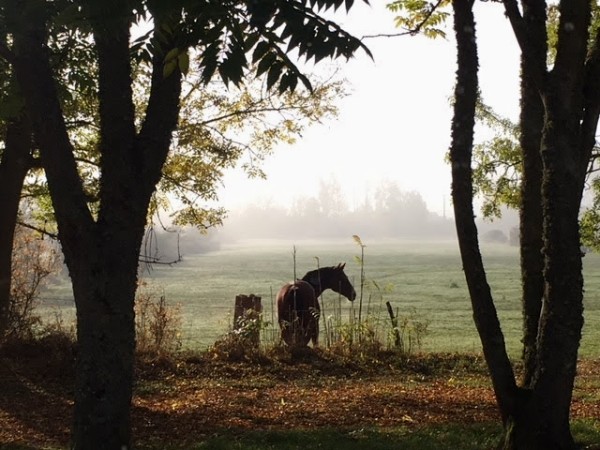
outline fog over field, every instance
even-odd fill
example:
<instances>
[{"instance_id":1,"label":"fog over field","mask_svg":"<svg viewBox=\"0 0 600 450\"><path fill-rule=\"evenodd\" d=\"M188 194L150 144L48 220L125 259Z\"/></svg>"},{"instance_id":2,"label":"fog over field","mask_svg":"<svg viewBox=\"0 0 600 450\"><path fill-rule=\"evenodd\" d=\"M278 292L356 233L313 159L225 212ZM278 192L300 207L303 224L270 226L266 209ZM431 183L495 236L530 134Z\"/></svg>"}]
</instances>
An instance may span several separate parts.
<instances>
[{"instance_id":1,"label":"fog over field","mask_svg":"<svg viewBox=\"0 0 600 450\"><path fill-rule=\"evenodd\" d=\"M348 239L355 235L369 241L385 239L441 240L453 240L457 236L450 204L441 214L429 210L420 193L413 191L402 191L397 183L383 181L372 193L366 193L361 203L350 206L337 180L333 179L328 181L321 180L318 195L297 197L286 207L270 202L246 205L229 211L223 225L207 230L206 234L187 228L155 226L145 249L147 253L164 261L176 259L180 255L193 254L209 250L216 250L223 244L230 244L240 240L255 239L285 239L291 242L307 239L317 239L326 242L333 240ZM515 244L517 239L518 213L512 210L503 210L501 219L478 219L480 238L483 242L489 241Z\"/></svg>"},{"instance_id":2,"label":"fog over field","mask_svg":"<svg viewBox=\"0 0 600 450\"><path fill-rule=\"evenodd\" d=\"M478 351L480 344L473 325L471 308L456 240L453 219L429 212L415 193L399 194L398 212L387 210L377 203L353 210L342 207L321 208L321 201L331 200L331 196L299 202L292 210L263 204L232 212L224 225L202 234L198 230L156 227L148 236L145 253L158 260L159 264L141 264L140 271L145 287L180 309L183 347L205 348L224 335L231 325L235 296L253 294L262 297L268 339L272 342L279 338L273 303L274 296L283 283L316 268L345 262L347 274L359 292L361 247L352 236L358 235L364 245L364 265L367 281L363 290L363 312L374 321L384 343L388 337L390 324L385 304L388 300L401 317L426 322L428 330L422 346L424 351ZM511 245L511 231L517 222L514 213L507 212L501 222L480 221L480 236L490 279L512 352L517 355L520 348L520 284L517 246ZM69 278L63 274L42 294L42 310L48 319L58 315L67 323L75 316ZM334 319L339 324L346 323L358 314L358 302L351 303L328 290L322 297L324 312L322 325ZM587 309L586 323L596 323L595 298L600 296L600 281L590 276L587 291L591 307ZM594 254L594 259L586 258L593 269L600 261ZM588 343L594 339L586 339L585 352L595 351ZM335 319L330 315L338 310Z\"/></svg>"}]
</instances>

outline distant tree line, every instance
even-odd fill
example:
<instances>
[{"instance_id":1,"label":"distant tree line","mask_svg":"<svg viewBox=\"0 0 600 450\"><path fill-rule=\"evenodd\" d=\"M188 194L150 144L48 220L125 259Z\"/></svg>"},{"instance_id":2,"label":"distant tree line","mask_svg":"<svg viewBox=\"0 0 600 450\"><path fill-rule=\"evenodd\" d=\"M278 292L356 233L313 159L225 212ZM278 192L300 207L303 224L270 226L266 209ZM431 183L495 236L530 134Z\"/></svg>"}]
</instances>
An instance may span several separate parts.
<instances>
[{"instance_id":1,"label":"distant tree line","mask_svg":"<svg viewBox=\"0 0 600 450\"><path fill-rule=\"evenodd\" d=\"M327 238L346 237L355 234L370 238L450 238L456 236L453 221L428 210L426 203L417 191L403 191L396 182L383 181L372 194L367 193L360 204L351 208L343 194L339 182L334 179L321 182L316 196L308 196L295 199L289 208L273 204L251 205L240 211L232 211L219 232L224 239L249 238Z\"/></svg>"},{"instance_id":2,"label":"distant tree line","mask_svg":"<svg viewBox=\"0 0 600 450\"><path fill-rule=\"evenodd\" d=\"M242 209L229 211L223 224L201 231L193 227L173 227L157 226L146 234L143 256L161 262L171 262L187 255L218 250L223 243L230 243L240 239L326 239L347 238L355 234L371 240L391 238L422 239L456 239L456 228L452 217L445 217L429 210L419 192L402 190L397 182L384 180L371 192L366 192L364 198L357 206L351 207L344 195L339 182L335 179L320 181L317 195L300 197L293 200L288 208L274 203L250 204ZM518 222L518 211L502 206L499 217L478 217L477 221L483 242L517 245L519 237Z\"/></svg>"}]
</instances>

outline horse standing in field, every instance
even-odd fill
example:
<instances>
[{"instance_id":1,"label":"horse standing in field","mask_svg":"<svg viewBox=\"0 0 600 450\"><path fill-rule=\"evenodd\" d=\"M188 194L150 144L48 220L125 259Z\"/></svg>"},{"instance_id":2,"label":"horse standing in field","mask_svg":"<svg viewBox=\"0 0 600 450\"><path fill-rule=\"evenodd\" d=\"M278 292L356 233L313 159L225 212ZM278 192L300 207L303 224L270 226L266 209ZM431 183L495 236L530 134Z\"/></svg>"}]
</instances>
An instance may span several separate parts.
<instances>
[{"instance_id":1,"label":"horse standing in field","mask_svg":"<svg viewBox=\"0 0 600 450\"><path fill-rule=\"evenodd\" d=\"M279 322L282 338L289 346L306 346L311 339L315 347L318 343L320 308L318 297L327 289L331 289L352 301L356 298L356 292L344 272L345 263L335 266L322 268L310 271L301 279L285 284L279 291L276 298Z\"/></svg>"}]
</instances>

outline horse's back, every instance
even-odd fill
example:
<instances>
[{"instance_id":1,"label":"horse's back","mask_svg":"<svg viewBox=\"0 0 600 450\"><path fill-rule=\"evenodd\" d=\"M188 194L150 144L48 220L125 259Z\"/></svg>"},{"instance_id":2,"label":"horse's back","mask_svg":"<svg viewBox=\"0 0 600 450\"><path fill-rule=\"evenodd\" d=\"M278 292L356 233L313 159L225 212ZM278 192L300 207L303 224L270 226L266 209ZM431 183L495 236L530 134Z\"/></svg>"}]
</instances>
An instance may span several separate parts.
<instances>
[{"instance_id":1,"label":"horse's back","mask_svg":"<svg viewBox=\"0 0 600 450\"><path fill-rule=\"evenodd\" d=\"M284 285L280 290L277 296L277 301L278 307L285 306L292 307L297 310L302 310L317 306L318 307L316 296L314 289L308 282L301 280L297 280L294 282L290 282Z\"/></svg>"},{"instance_id":2,"label":"horse's back","mask_svg":"<svg viewBox=\"0 0 600 450\"><path fill-rule=\"evenodd\" d=\"M277 303L279 323L282 329L282 336L288 344L297 339L292 336L295 326L290 326L297 323L303 337L300 339L305 346L312 337L314 343L319 337L315 336L315 331L318 335L318 318L320 310L319 304L314 289L308 282L302 280L298 280L285 284L280 290L277 295Z\"/></svg>"}]
</instances>

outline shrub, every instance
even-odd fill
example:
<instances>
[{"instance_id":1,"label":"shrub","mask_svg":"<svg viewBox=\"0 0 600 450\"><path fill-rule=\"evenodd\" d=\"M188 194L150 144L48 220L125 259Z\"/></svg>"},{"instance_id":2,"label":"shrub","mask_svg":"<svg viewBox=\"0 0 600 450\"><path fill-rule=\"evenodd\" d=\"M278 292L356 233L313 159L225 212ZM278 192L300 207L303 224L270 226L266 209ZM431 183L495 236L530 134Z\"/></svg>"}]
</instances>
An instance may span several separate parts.
<instances>
[{"instance_id":1,"label":"shrub","mask_svg":"<svg viewBox=\"0 0 600 450\"><path fill-rule=\"evenodd\" d=\"M400 350L403 355L409 355L421 349L424 338L428 332L429 320L424 318L417 312L416 308L411 308L408 314L399 316L398 318L398 329L400 336Z\"/></svg>"},{"instance_id":2,"label":"shrub","mask_svg":"<svg viewBox=\"0 0 600 450\"><path fill-rule=\"evenodd\" d=\"M262 333L260 332L269 326L269 322L263 321L262 316L254 311L247 311L247 313L237 319L236 323L229 331L226 335L216 341L207 351L214 357L212 358L233 361L241 361L245 359L254 359L261 354L260 346L257 338Z\"/></svg>"},{"instance_id":3,"label":"shrub","mask_svg":"<svg viewBox=\"0 0 600 450\"><path fill-rule=\"evenodd\" d=\"M47 240L41 239L37 234L26 228L18 226L15 233L12 258L10 299L7 320L8 325L4 339L18 340L23 339L32 339L37 331L42 326L40 317L35 312L35 308L38 304L40 292L50 276L58 272L60 268L59 252L56 245Z\"/></svg>"},{"instance_id":4,"label":"shrub","mask_svg":"<svg viewBox=\"0 0 600 450\"><path fill-rule=\"evenodd\" d=\"M399 351L403 356L407 356L420 349L428 328L429 321L425 319L413 308L404 316L393 312L391 304L384 299L394 290L392 285L381 286L376 280L366 277L365 266L365 245L357 234L352 237L360 247L361 255L354 257L360 268L360 283L358 287L358 299L352 304L347 322L342 320L342 301L339 296L332 306L326 307L322 300L323 325L325 333L325 345L335 353L346 356L372 356L377 354L385 347Z\"/></svg>"},{"instance_id":5,"label":"shrub","mask_svg":"<svg viewBox=\"0 0 600 450\"><path fill-rule=\"evenodd\" d=\"M142 282L138 289L135 302L136 326L136 348L138 352L164 356L175 352L181 348L181 312L179 306L169 305L164 294L160 294L157 288L149 286L146 282Z\"/></svg>"},{"instance_id":6,"label":"shrub","mask_svg":"<svg viewBox=\"0 0 600 450\"><path fill-rule=\"evenodd\" d=\"M502 244L507 243L509 239L503 231L497 229L493 229L483 234L481 238L483 242L494 243L498 243Z\"/></svg>"}]
</instances>

